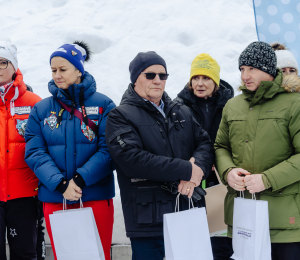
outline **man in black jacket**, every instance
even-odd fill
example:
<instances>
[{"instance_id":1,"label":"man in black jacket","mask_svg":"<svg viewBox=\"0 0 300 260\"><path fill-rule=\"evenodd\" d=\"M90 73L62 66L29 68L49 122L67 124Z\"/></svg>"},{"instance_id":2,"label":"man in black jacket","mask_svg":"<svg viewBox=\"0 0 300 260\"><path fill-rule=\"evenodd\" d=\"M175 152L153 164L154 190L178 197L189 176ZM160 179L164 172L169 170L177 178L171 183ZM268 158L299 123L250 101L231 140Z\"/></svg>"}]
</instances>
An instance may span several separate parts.
<instances>
[{"instance_id":1,"label":"man in black jacket","mask_svg":"<svg viewBox=\"0 0 300 260\"><path fill-rule=\"evenodd\" d=\"M164 91L168 75L165 61L154 52L147 52L138 54L130 64L129 68L132 82L124 94L120 105L109 113L106 126L106 141L112 157L115 163L121 195L122 205L127 235L131 240L133 254L132 259L141 259L162 260L164 256L163 223L163 214L174 212L176 195L161 188L163 183L179 181L178 190L181 194L191 197L195 187L200 185L201 180L210 173L214 158L214 151L208 135L193 118L189 109L185 106L181 106L173 102ZM180 210L188 209L188 200L180 199ZM204 199L198 201L196 206L204 206ZM196 226L202 223L195 223Z\"/></svg>"}]
</instances>

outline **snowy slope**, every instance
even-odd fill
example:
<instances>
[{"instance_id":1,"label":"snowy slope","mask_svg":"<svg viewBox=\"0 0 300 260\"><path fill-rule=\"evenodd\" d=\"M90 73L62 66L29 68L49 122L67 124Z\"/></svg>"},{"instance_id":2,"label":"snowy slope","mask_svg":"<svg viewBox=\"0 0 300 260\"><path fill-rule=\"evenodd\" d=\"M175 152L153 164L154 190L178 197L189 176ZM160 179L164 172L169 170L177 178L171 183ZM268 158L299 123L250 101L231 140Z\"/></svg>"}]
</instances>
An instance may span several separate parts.
<instances>
[{"instance_id":1,"label":"snowy slope","mask_svg":"<svg viewBox=\"0 0 300 260\"><path fill-rule=\"evenodd\" d=\"M84 0L0 0L1 17L0 40L10 38L18 47L19 66L24 75L25 82L33 87L35 93L44 98L49 96L47 84L51 77L49 58L52 52L61 45L76 40L84 40L89 43L94 54L93 58L85 67L96 79L98 86L98 91L107 95L118 105L129 82L129 63L139 51L154 50L166 60L170 76L167 82L166 90L173 99L189 79L190 65L194 57L199 53L206 52L216 59L221 67L221 78L229 82L236 89L239 83L238 57L242 50L251 42L257 40L253 10L252 0L154 0L150 1L132 0ZM118 188L115 202L115 222L113 243L124 243L128 242L124 234L124 226Z\"/></svg>"}]
</instances>

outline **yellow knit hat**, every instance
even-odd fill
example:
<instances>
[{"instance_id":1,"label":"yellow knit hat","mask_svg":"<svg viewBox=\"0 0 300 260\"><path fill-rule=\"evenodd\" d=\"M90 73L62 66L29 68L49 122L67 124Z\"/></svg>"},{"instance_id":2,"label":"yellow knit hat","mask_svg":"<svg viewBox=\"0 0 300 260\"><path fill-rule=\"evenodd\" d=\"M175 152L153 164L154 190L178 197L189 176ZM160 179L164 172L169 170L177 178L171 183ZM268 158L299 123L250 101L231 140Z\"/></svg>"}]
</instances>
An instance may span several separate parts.
<instances>
[{"instance_id":1,"label":"yellow knit hat","mask_svg":"<svg viewBox=\"0 0 300 260\"><path fill-rule=\"evenodd\" d=\"M191 65L190 77L190 81L194 76L199 75L204 75L210 77L219 87L220 81L220 67L215 59L213 59L210 55L206 53L203 53L196 56Z\"/></svg>"}]
</instances>

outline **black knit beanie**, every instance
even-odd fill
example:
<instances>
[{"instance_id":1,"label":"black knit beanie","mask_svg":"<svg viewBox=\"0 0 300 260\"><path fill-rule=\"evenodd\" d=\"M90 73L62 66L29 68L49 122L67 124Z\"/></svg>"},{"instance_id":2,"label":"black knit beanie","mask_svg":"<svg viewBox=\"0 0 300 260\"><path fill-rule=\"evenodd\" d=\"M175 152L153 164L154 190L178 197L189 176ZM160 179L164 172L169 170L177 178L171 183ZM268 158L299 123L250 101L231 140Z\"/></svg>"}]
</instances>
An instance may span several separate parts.
<instances>
[{"instance_id":1,"label":"black knit beanie","mask_svg":"<svg viewBox=\"0 0 300 260\"><path fill-rule=\"evenodd\" d=\"M130 76L131 82L134 84L141 73L142 72L147 68L153 65L162 65L165 69L167 74L167 69L166 64L164 59L155 52L153 51L149 51L147 52L142 52L138 53L136 57L132 60L129 66Z\"/></svg>"},{"instance_id":2,"label":"black knit beanie","mask_svg":"<svg viewBox=\"0 0 300 260\"><path fill-rule=\"evenodd\" d=\"M269 74L274 77L276 77L276 72L277 60L276 55L272 47L268 44L264 42L258 41L250 44L241 54L239 58L239 70L242 65L249 66L256 68Z\"/></svg>"}]
</instances>

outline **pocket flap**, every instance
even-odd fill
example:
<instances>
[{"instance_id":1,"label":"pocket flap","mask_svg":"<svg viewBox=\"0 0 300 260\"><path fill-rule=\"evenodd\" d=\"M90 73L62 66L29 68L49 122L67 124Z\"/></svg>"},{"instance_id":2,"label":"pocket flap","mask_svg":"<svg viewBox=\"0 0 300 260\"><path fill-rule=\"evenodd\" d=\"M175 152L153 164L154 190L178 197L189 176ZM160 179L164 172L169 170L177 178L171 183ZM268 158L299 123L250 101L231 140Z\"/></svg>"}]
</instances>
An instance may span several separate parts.
<instances>
[{"instance_id":1,"label":"pocket flap","mask_svg":"<svg viewBox=\"0 0 300 260\"><path fill-rule=\"evenodd\" d=\"M136 196L136 203L139 203L145 205L148 203L152 203L153 201L153 194L151 193L138 193Z\"/></svg>"},{"instance_id":2,"label":"pocket flap","mask_svg":"<svg viewBox=\"0 0 300 260\"><path fill-rule=\"evenodd\" d=\"M112 142L116 137L121 135L132 131L131 127L127 127L120 129L114 132L109 138L109 142Z\"/></svg>"}]
</instances>

